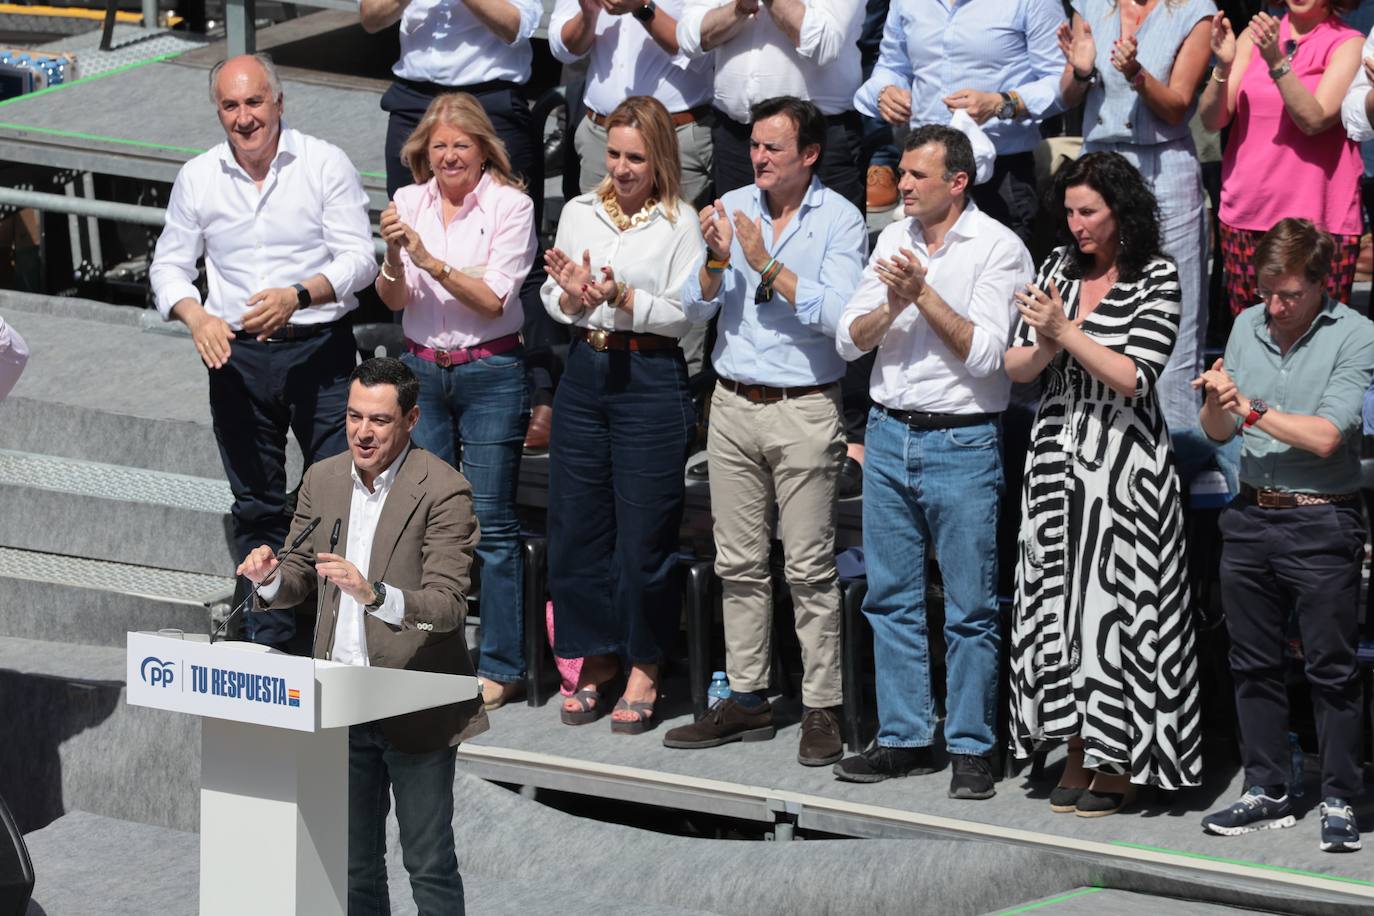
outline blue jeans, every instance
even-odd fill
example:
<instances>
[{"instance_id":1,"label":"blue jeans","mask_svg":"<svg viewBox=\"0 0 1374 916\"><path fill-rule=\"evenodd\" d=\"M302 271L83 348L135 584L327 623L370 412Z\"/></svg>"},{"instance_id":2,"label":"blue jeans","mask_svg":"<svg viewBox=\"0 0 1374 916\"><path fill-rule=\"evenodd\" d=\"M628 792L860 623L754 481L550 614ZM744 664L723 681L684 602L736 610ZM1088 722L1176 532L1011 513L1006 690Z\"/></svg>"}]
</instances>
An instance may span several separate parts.
<instances>
[{"instance_id":1,"label":"blue jeans","mask_svg":"<svg viewBox=\"0 0 1374 916\"><path fill-rule=\"evenodd\" d=\"M936 720L932 691L925 598L928 545L933 546L944 584L947 688L944 739L950 754L987 755L994 749L1000 636L996 591L997 573L996 523L1003 482L998 428L995 422L955 429L915 430L874 407L867 428L864 468L863 540L869 587L863 609L874 632L875 679L880 723L877 744L890 747L923 747L933 744Z\"/></svg>"},{"instance_id":2,"label":"blue jeans","mask_svg":"<svg viewBox=\"0 0 1374 916\"><path fill-rule=\"evenodd\" d=\"M385 857L387 816L390 806L390 793L394 792L403 863L409 875L414 901L421 916L462 916L465 912L463 883L458 869L452 825L456 747L419 754L404 753L393 749L374 722L349 728L348 916L391 916Z\"/></svg>"},{"instance_id":3,"label":"blue jeans","mask_svg":"<svg viewBox=\"0 0 1374 916\"><path fill-rule=\"evenodd\" d=\"M563 658L622 653L632 662L656 663L664 656L679 626L681 603L674 575L685 494L684 470L694 419L682 350L597 352L584 341L574 341L555 399L551 437L548 506L549 586L555 609L555 652Z\"/></svg>"},{"instance_id":4,"label":"blue jeans","mask_svg":"<svg viewBox=\"0 0 1374 916\"><path fill-rule=\"evenodd\" d=\"M516 504L520 458L530 410L522 349L446 368L407 353L401 358L420 379L420 416L412 437L417 444L460 469L472 485L474 508L481 529L476 555L480 563L480 600L481 642L478 674L491 680L509 684L524 677L523 630L523 569Z\"/></svg>"}]
</instances>

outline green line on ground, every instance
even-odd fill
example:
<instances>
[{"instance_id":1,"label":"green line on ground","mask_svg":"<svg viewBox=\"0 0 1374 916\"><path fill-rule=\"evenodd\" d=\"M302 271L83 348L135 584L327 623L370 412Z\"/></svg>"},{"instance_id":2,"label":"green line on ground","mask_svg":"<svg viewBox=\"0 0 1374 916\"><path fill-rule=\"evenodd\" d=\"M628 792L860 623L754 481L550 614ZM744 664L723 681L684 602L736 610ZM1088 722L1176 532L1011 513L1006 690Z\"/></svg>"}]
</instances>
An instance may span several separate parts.
<instances>
[{"instance_id":1,"label":"green line on ground","mask_svg":"<svg viewBox=\"0 0 1374 916\"><path fill-rule=\"evenodd\" d=\"M97 135L79 132L5 122L0 122L0 129L21 130L75 139L112 143L149 149L197 155L206 151L202 149L172 146L145 141Z\"/></svg>"},{"instance_id":2,"label":"green line on ground","mask_svg":"<svg viewBox=\"0 0 1374 916\"><path fill-rule=\"evenodd\" d=\"M1102 889L1098 887L1090 887L1079 889L1056 897L1012 909L1000 911L996 916L1011 916L1036 910L1067 901L1071 899L1098 892Z\"/></svg>"},{"instance_id":3,"label":"green line on ground","mask_svg":"<svg viewBox=\"0 0 1374 916\"><path fill-rule=\"evenodd\" d=\"M52 86L0 102L1 107L36 98L43 95L108 77L172 58L183 53L191 48L169 52L149 59L134 62L100 73Z\"/></svg>"},{"instance_id":4,"label":"green line on ground","mask_svg":"<svg viewBox=\"0 0 1374 916\"><path fill-rule=\"evenodd\" d=\"M1352 884L1374 888L1374 882L1335 874L1324 873L1289 867L1236 859L1120 841L1113 841L1111 845L1225 864L1238 865L1252 868Z\"/></svg>"},{"instance_id":5,"label":"green line on ground","mask_svg":"<svg viewBox=\"0 0 1374 916\"><path fill-rule=\"evenodd\" d=\"M359 170L360 176L381 179L386 179L386 174L382 172L366 171Z\"/></svg>"}]
</instances>

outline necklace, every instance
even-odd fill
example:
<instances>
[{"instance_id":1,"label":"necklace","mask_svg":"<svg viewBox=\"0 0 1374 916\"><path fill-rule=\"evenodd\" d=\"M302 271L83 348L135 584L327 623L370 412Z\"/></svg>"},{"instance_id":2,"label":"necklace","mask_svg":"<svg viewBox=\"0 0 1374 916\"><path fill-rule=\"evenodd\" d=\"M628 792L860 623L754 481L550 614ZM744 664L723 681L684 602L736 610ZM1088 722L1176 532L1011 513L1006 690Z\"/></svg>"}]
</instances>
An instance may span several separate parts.
<instances>
[{"instance_id":1,"label":"necklace","mask_svg":"<svg viewBox=\"0 0 1374 916\"><path fill-rule=\"evenodd\" d=\"M631 216L626 216L615 197L614 191L609 190L602 194L600 199L607 214L619 230L623 232L645 223L650 219L658 202L657 198L651 195L645 202L638 212Z\"/></svg>"}]
</instances>

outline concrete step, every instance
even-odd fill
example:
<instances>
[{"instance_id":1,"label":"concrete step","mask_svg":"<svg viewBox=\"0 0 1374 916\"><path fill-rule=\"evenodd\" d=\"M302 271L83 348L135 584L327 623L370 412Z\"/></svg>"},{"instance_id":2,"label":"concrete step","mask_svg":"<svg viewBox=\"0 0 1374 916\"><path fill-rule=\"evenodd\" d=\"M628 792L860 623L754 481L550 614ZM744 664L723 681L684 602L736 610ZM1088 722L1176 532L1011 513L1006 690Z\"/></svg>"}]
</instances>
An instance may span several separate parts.
<instances>
[{"instance_id":1,"label":"concrete step","mask_svg":"<svg viewBox=\"0 0 1374 916\"><path fill-rule=\"evenodd\" d=\"M211 575L229 575L241 558L236 558L229 539L232 496L225 481L10 450L0 450L0 516L8 521L0 531L1 546Z\"/></svg>"},{"instance_id":2,"label":"concrete step","mask_svg":"<svg viewBox=\"0 0 1374 916\"><path fill-rule=\"evenodd\" d=\"M0 741L0 789L23 832L38 829L73 810L183 830L195 830L198 823L200 727L196 717L125 705L125 651L123 647L82 645L64 641L37 640L0 636L0 722L5 722L6 738ZM0 582L0 595L8 595L7 585Z\"/></svg>"},{"instance_id":3,"label":"concrete step","mask_svg":"<svg viewBox=\"0 0 1374 916\"><path fill-rule=\"evenodd\" d=\"M53 641L71 646L114 648L122 652L127 631L173 628L192 633L209 632L213 608L226 606L233 592L233 579L0 547L0 637Z\"/></svg>"}]
</instances>

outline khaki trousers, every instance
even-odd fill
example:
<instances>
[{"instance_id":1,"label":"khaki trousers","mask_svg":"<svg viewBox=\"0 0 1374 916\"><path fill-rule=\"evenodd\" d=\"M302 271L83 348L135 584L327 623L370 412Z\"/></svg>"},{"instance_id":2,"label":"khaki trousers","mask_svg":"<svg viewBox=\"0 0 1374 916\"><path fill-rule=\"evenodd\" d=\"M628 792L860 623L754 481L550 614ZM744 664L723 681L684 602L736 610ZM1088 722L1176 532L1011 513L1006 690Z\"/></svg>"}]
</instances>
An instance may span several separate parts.
<instances>
[{"instance_id":1,"label":"khaki trousers","mask_svg":"<svg viewBox=\"0 0 1374 916\"><path fill-rule=\"evenodd\" d=\"M716 548L715 570L722 583L724 628L729 682L733 691L761 691L768 687L771 658L770 517L775 501L778 509L778 530L785 552L785 576L792 594L803 665L802 701L810 708L839 706L842 698L839 594L834 555L837 480L846 454L838 386L806 397L758 404L717 385L712 399L708 442L709 476Z\"/></svg>"}]
</instances>

